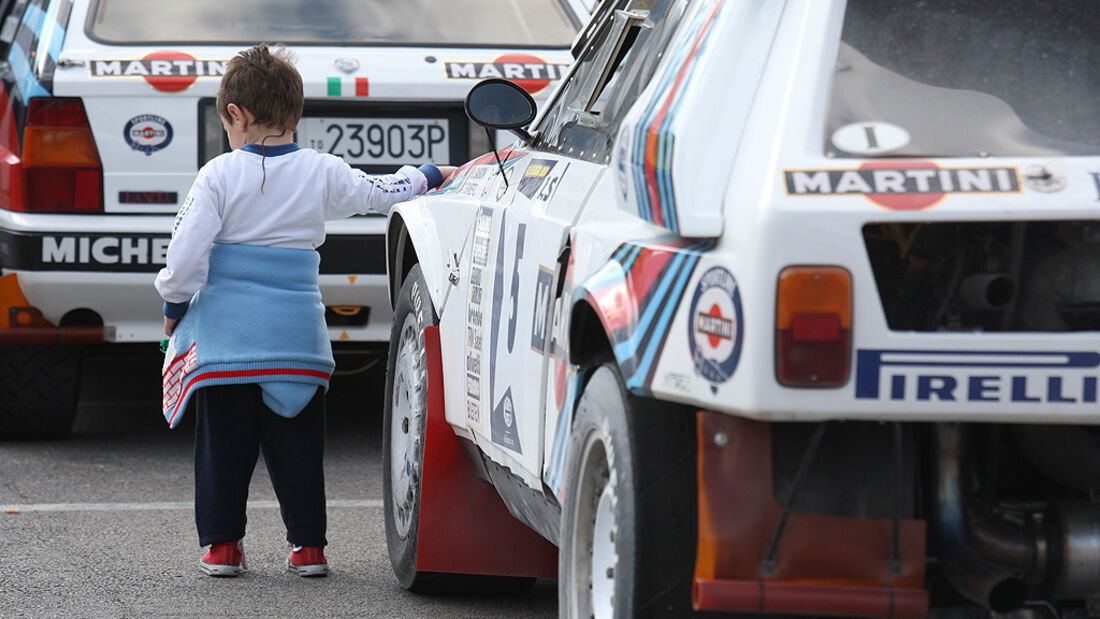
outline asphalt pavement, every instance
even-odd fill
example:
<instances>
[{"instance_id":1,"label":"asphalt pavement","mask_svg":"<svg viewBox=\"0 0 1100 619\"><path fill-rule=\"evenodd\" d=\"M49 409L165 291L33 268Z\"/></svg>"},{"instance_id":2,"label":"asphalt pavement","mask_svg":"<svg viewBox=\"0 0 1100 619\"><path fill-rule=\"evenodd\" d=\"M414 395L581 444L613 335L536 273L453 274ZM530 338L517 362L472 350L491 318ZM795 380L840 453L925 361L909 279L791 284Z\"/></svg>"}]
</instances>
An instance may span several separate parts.
<instances>
[{"instance_id":1,"label":"asphalt pavement","mask_svg":"<svg viewBox=\"0 0 1100 619\"><path fill-rule=\"evenodd\" d=\"M387 558L383 521L381 467L381 369L376 367L356 375L338 377L330 391L326 457L330 576L318 579L302 578L285 571L285 531L264 465L260 461L252 479L245 546L249 572L237 578L211 578L198 571L200 554L193 518L193 418L170 431L159 413L159 357L104 355L88 359L81 388L81 405L71 438L57 442L0 442L0 617L550 617L556 616L556 580L539 581L530 593L520 595L418 596L398 587Z\"/></svg>"}]
</instances>

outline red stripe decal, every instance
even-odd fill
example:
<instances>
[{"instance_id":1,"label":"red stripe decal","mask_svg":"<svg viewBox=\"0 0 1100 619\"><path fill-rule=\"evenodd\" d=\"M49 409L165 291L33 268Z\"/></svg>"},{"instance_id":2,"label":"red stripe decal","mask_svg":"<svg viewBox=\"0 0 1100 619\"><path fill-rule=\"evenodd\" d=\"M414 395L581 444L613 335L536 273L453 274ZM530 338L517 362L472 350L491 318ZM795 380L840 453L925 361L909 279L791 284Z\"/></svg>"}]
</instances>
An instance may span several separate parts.
<instances>
[{"instance_id":1,"label":"red stripe decal","mask_svg":"<svg viewBox=\"0 0 1100 619\"><path fill-rule=\"evenodd\" d=\"M212 371L198 374L189 381L182 391L174 411L168 421L170 426L180 411L179 408L188 393L195 383L204 380L219 378L231 378L265 376L308 376L330 380L332 374L320 371L301 369L269 369L261 370Z\"/></svg>"}]
</instances>

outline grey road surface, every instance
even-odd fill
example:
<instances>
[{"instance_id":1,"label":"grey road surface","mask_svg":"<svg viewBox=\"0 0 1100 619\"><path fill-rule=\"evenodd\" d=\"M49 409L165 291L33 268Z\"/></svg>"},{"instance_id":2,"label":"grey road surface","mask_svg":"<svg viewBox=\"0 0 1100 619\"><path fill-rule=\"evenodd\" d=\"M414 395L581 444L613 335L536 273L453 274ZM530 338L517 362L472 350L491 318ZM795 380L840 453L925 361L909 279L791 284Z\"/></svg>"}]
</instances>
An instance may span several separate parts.
<instances>
[{"instance_id":1,"label":"grey road surface","mask_svg":"<svg viewBox=\"0 0 1100 619\"><path fill-rule=\"evenodd\" d=\"M307 579L285 572L285 531L262 459L253 476L245 548L250 571L236 579L213 579L198 572L200 554L193 521L193 418L170 432L159 415L159 361L156 356L92 357L83 378L77 425L68 441L43 443L0 442L0 617L546 617L556 616L556 581L539 581L532 592L518 596L495 595L417 596L400 589L393 577L386 552L381 498L381 372L376 370L338 380L330 393L326 461L331 576L323 579Z\"/></svg>"}]
</instances>

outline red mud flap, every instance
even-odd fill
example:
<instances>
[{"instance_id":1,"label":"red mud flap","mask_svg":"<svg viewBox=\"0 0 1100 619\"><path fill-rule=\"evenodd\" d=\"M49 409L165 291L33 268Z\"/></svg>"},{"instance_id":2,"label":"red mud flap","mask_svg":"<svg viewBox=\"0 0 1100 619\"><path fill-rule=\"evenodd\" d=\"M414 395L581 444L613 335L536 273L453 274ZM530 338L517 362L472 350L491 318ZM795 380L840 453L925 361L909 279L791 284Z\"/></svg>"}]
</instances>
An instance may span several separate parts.
<instances>
[{"instance_id":1,"label":"red mud flap","mask_svg":"<svg viewBox=\"0 0 1100 619\"><path fill-rule=\"evenodd\" d=\"M416 565L416 571L506 576L557 577L557 548L511 515L494 488L476 476L444 413L443 379L438 327L427 327L424 334L428 372L428 409L426 422Z\"/></svg>"},{"instance_id":2,"label":"red mud flap","mask_svg":"<svg viewBox=\"0 0 1100 619\"><path fill-rule=\"evenodd\" d=\"M928 594L923 590L851 586L841 586L738 580L719 580L695 579L693 595L696 608L740 612L868 617L891 617L899 619L922 619L928 613Z\"/></svg>"},{"instance_id":3,"label":"red mud flap","mask_svg":"<svg viewBox=\"0 0 1100 619\"><path fill-rule=\"evenodd\" d=\"M697 416L698 443L699 533L693 594L694 609L713 611L920 619L928 615L929 597L923 587L925 558L925 523L920 520L900 518L896 535L892 519L831 516L791 511L787 515L773 494L771 433L769 424L716 413L700 412ZM890 569L892 546L897 541L897 569ZM770 558L772 568L764 568Z\"/></svg>"}]
</instances>

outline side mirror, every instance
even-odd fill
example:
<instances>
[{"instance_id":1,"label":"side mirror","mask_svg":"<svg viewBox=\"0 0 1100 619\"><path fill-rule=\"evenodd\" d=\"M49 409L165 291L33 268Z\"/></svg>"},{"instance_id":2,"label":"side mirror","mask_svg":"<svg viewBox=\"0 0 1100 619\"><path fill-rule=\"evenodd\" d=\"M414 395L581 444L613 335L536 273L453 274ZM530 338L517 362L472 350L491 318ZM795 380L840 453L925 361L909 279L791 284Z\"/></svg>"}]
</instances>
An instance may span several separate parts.
<instances>
[{"instance_id":1,"label":"side mirror","mask_svg":"<svg viewBox=\"0 0 1100 619\"><path fill-rule=\"evenodd\" d=\"M523 88L512 82L501 78L490 78L479 82L471 88L465 100L465 110L468 117L476 123L488 129L501 129L511 131L527 142L533 137L522 128L532 123L537 111L537 107L532 97Z\"/></svg>"}]
</instances>

